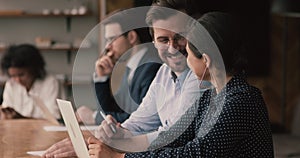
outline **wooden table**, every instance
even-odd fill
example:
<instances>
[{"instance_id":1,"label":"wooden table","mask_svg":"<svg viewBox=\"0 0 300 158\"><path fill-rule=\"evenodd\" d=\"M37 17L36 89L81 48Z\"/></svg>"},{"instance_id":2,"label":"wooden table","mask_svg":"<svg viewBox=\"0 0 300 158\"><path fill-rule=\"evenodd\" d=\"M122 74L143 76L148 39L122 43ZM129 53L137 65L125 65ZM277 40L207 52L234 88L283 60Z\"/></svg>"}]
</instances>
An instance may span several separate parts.
<instances>
[{"instance_id":1,"label":"wooden table","mask_svg":"<svg viewBox=\"0 0 300 158\"><path fill-rule=\"evenodd\" d=\"M8 120L0 121L0 158L36 158L37 156L28 155L26 152L28 151L32 151L45 150L53 144L69 136L66 131L60 132L48 132L43 129L43 126L52 125L51 123L45 120L21 119L17 120Z\"/></svg>"}]
</instances>

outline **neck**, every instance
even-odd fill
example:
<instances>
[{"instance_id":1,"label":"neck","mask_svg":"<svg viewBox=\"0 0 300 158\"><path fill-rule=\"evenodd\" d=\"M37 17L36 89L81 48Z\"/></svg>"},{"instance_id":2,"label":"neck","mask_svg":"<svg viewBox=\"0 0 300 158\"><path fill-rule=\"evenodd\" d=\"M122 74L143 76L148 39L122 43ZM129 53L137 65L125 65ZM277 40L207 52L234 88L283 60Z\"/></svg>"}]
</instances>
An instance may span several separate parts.
<instances>
[{"instance_id":1,"label":"neck","mask_svg":"<svg viewBox=\"0 0 300 158\"><path fill-rule=\"evenodd\" d=\"M135 55L138 51L142 49L142 46L141 46L137 44L133 45L132 49L131 56Z\"/></svg>"},{"instance_id":2,"label":"neck","mask_svg":"<svg viewBox=\"0 0 300 158\"><path fill-rule=\"evenodd\" d=\"M29 92L33 84L33 83L33 82L29 84L31 85L26 85L25 87L27 91L28 92Z\"/></svg>"},{"instance_id":3,"label":"neck","mask_svg":"<svg viewBox=\"0 0 300 158\"><path fill-rule=\"evenodd\" d=\"M171 69L176 75L178 77L184 72L188 69L189 69L187 65L186 65L184 69L181 71L175 71L177 72L173 71L172 67Z\"/></svg>"},{"instance_id":4,"label":"neck","mask_svg":"<svg viewBox=\"0 0 300 158\"><path fill-rule=\"evenodd\" d=\"M173 72L175 73L177 77L178 77L184 72Z\"/></svg>"}]
</instances>

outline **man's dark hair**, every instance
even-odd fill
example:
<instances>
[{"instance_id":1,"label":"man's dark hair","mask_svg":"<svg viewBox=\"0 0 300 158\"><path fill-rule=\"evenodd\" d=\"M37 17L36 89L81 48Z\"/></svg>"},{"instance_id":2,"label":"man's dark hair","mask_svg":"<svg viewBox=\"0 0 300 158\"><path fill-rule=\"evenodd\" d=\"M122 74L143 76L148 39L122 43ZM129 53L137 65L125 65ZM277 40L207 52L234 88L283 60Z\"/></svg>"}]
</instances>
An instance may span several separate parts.
<instances>
[{"instance_id":1,"label":"man's dark hair","mask_svg":"<svg viewBox=\"0 0 300 158\"><path fill-rule=\"evenodd\" d=\"M40 52L35 46L28 44L23 44L19 45L11 45L2 57L1 62L1 67L3 72L8 75L8 69L12 67L19 68L28 68L32 76L36 79L44 79L46 75L45 65L46 65L44 60Z\"/></svg>"},{"instance_id":2,"label":"man's dark hair","mask_svg":"<svg viewBox=\"0 0 300 158\"><path fill-rule=\"evenodd\" d=\"M152 23L157 20L165 20L174 15L178 12L175 11L180 11L196 19L198 19L202 14L201 9L199 5L203 3L203 1L195 0L153 0L153 2L146 16L146 24L147 22L148 26L152 26ZM153 28L150 28L150 33L152 36L153 38ZM172 10L165 9L168 8Z\"/></svg>"},{"instance_id":3,"label":"man's dark hair","mask_svg":"<svg viewBox=\"0 0 300 158\"><path fill-rule=\"evenodd\" d=\"M127 36L127 33L130 31L135 31L137 34L139 38L140 43L147 43L152 41L152 39L149 33L149 28L147 27L137 28L133 29L133 22L135 22L135 25L138 26L146 26L145 21L142 19L145 19L146 13L146 12L143 13L141 12L140 11L138 15L130 11L123 11L126 9L118 9L120 10L116 10L107 15L107 19L106 17L101 23L105 25L111 23L116 23L120 24L123 34L123 35Z\"/></svg>"},{"instance_id":4,"label":"man's dark hair","mask_svg":"<svg viewBox=\"0 0 300 158\"><path fill-rule=\"evenodd\" d=\"M150 27L149 32L150 30L150 34L153 38L154 33L153 28L153 22L155 22L157 20L165 20L171 17L172 16L174 16L177 12L178 14L178 12L174 10L170 10L166 8L154 5L150 7L149 11L148 11L146 16L146 20L145 20L147 24Z\"/></svg>"},{"instance_id":5,"label":"man's dark hair","mask_svg":"<svg viewBox=\"0 0 300 158\"><path fill-rule=\"evenodd\" d=\"M201 5L202 7L204 2L203 0L153 0L153 2L152 6L156 6L165 7L185 12L186 14L192 16L202 12L203 8L202 10ZM208 0L207 2L209 2Z\"/></svg>"}]
</instances>

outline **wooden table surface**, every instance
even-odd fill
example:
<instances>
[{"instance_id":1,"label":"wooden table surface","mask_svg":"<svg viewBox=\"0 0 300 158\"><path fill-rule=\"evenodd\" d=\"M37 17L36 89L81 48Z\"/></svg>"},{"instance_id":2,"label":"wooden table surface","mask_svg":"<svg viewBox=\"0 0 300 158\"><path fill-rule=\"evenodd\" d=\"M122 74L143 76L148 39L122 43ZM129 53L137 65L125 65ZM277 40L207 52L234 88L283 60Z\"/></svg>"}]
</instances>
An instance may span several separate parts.
<instances>
[{"instance_id":1,"label":"wooden table surface","mask_svg":"<svg viewBox=\"0 0 300 158\"><path fill-rule=\"evenodd\" d=\"M34 151L45 150L53 144L67 137L68 135L66 131L58 132L48 132L43 129L43 126L52 125L51 123L45 120L21 119L16 120L8 120L0 121L0 158L36 158L37 156L28 155L26 152L29 151Z\"/></svg>"}]
</instances>

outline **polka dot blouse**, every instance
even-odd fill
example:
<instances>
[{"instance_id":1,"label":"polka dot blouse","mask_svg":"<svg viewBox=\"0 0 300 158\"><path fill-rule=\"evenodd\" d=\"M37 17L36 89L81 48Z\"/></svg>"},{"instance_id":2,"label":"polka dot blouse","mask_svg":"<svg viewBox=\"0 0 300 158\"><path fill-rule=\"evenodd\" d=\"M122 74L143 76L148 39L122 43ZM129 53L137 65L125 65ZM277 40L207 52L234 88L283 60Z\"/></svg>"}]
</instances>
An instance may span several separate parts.
<instances>
[{"instance_id":1,"label":"polka dot blouse","mask_svg":"<svg viewBox=\"0 0 300 158\"><path fill-rule=\"evenodd\" d=\"M133 158L145 158L149 157L158 158L174 158L205 157L209 158L216 157L238 157L243 158L247 157L252 158L270 158L274 157L271 130L266 107L260 91L247 83L242 75L237 75L230 80L222 91L217 94L212 90L207 90L196 104L193 106L167 131L160 133L157 139L152 142L148 151L136 153L128 153L124 157Z\"/></svg>"}]
</instances>

